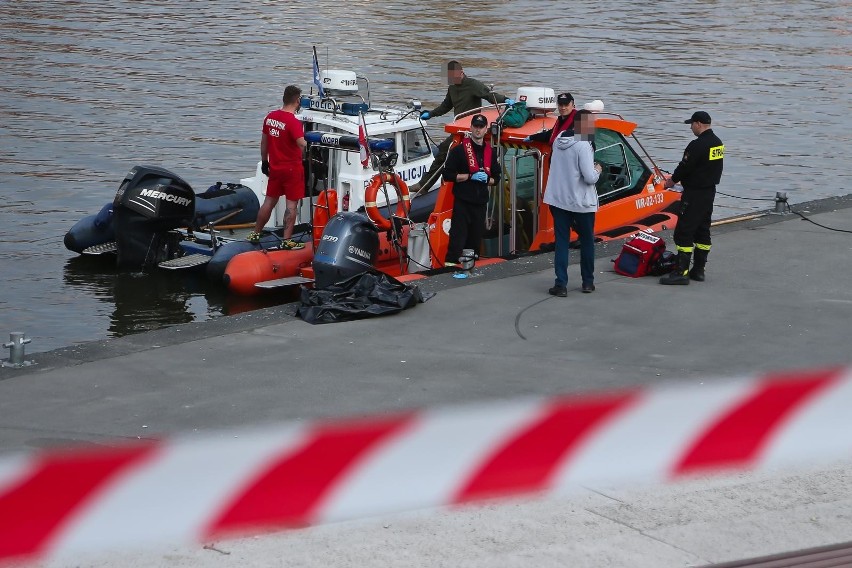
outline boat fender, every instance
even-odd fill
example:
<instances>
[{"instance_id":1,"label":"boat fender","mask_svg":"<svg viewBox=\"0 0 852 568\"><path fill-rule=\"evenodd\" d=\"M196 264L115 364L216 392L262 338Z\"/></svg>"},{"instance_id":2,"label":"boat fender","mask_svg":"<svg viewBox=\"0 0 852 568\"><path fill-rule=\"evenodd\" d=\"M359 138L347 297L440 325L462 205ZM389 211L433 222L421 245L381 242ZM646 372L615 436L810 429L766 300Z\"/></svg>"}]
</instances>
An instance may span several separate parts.
<instances>
[{"instance_id":1,"label":"boat fender","mask_svg":"<svg viewBox=\"0 0 852 568\"><path fill-rule=\"evenodd\" d=\"M330 188L320 192L314 207L312 226L312 236L314 244L314 249L318 248L321 237L330 218L337 214L337 193L335 189Z\"/></svg>"},{"instance_id":2,"label":"boat fender","mask_svg":"<svg viewBox=\"0 0 852 568\"><path fill-rule=\"evenodd\" d=\"M401 218L408 218L410 209L410 200L408 187L398 174L382 173L377 173L372 179L365 191L365 211L372 222L376 225L379 230L390 230L392 226L391 220L386 218L381 214L376 201L379 189L387 182L396 189L398 196L396 212L395 216Z\"/></svg>"}]
</instances>

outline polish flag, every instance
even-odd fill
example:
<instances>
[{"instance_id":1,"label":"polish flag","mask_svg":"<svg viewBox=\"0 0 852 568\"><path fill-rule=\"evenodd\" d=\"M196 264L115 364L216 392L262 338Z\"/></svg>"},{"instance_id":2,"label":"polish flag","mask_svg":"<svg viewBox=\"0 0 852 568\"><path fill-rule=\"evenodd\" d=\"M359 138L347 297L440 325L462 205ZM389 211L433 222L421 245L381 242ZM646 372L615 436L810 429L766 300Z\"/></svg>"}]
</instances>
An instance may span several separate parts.
<instances>
[{"instance_id":1,"label":"polish flag","mask_svg":"<svg viewBox=\"0 0 852 568\"><path fill-rule=\"evenodd\" d=\"M364 168L368 167L370 160L370 156L365 119L363 113L359 113L360 117L359 132L359 137L360 159L361 164Z\"/></svg>"}]
</instances>

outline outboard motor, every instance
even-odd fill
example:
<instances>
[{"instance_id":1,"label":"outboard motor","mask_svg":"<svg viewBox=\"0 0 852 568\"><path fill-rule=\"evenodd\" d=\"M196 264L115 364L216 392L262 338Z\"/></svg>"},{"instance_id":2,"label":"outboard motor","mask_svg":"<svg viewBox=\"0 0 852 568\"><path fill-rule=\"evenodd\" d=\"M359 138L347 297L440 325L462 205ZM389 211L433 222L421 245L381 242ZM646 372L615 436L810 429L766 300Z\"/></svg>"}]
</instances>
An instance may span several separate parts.
<instances>
[{"instance_id":1,"label":"outboard motor","mask_svg":"<svg viewBox=\"0 0 852 568\"><path fill-rule=\"evenodd\" d=\"M113 205L118 267L146 269L172 257L177 246L178 237L168 232L178 227L191 225L195 210L195 195L189 184L176 175L162 168L150 166L136 166L129 171L116 193Z\"/></svg>"},{"instance_id":2,"label":"outboard motor","mask_svg":"<svg viewBox=\"0 0 852 568\"><path fill-rule=\"evenodd\" d=\"M316 289L323 289L359 273L373 269L374 263L378 249L379 237L375 226L365 214L356 212L339 212L328 221L313 259L313 267Z\"/></svg>"}]
</instances>

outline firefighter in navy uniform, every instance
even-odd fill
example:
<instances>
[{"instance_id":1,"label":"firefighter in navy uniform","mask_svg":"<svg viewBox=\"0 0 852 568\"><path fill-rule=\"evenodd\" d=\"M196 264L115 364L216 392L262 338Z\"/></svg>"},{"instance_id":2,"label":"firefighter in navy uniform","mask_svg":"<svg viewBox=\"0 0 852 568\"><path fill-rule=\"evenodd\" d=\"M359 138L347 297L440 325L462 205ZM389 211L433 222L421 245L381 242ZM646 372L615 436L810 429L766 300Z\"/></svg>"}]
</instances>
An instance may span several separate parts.
<instances>
[{"instance_id":1,"label":"firefighter in navy uniform","mask_svg":"<svg viewBox=\"0 0 852 568\"><path fill-rule=\"evenodd\" d=\"M681 211L675 228L673 237L678 252L676 269L660 279L660 284L673 285L688 285L691 279L697 281L705 281L705 266L711 245L710 226L716 187L720 180L723 168L724 144L711 130L711 116L703 111L697 111L684 123L691 125L691 129L696 139L689 143L684 152L683 158L666 184L667 189L672 187L679 181L684 189L681 199ZM691 271L689 262L695 257Z\"/></svg>"}]
</instances>

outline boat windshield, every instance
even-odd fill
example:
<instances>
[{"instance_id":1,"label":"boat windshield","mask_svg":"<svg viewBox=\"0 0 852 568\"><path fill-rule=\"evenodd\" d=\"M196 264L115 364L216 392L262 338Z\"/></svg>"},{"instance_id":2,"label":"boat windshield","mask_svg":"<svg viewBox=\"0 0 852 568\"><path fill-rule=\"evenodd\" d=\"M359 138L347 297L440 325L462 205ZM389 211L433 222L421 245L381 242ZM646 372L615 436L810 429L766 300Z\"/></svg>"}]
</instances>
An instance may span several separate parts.
<instances>
[{"instance_id":1,"label":"boat windshield","mask_svg":"<svg viewBox=\"0 0 852 568\"><path fill-rule=\"evenodd\" d=\"M431 151L428 142L422 129L413 129L402 132L402 156L403 162L418 160L430 155Z\"/></svg>"},{"instance_id":2,"label":"boat windshield","mask_svg":"<svg viewBox=\"0 0 852 568\"><path fill-rule=\"evenodd\" d=\"M603 204L625 196L640 192L651 175L651 171L626 140L622 134L609 129L597 128L595 134L595 161L599 162L603 168L602 173L597 183L597 189L600 203Z\"/></svg>"}]
</instances>

